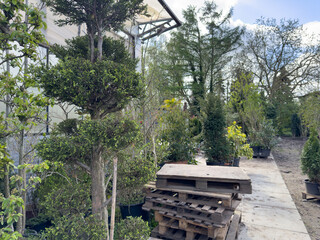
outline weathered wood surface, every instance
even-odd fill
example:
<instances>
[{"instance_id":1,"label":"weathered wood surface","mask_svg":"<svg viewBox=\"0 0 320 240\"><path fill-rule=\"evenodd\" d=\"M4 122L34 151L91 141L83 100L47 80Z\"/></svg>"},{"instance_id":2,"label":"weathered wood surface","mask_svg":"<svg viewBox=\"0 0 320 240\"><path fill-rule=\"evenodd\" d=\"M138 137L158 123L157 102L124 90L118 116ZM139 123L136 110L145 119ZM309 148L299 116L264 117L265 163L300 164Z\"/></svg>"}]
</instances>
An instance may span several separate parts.
<instances>
[{"instance_id":1,"label":"weathered wood surface","mask_svg":"<svg viewBox=\"0 0 320 240\"><path fill-rule=\"evenodd\" d=\"M170 189L163 187L158 187L156 186L156 182L150 182L147 184L145 184L145 189L149 194L150 190L156 190L169 191L177 193L179 193L179 197L183 194L195 195L200 196L204 196L214 198L219 198L225 200L231 200L235 193L223 193L207 192L195 191L191 190L179 189Z\"/></svg>"},{"instance_id":2,"label":"weathered wood surface","mask_svg":"<svg viewBox=\"0 0 320 240\"><path fill-rule=\"evenodd\" d=\"M210 196L203 196L195 194L198 192L190 191L193 193L180 192L176 191L160 190L155 189L153 190L149 188L149 189L146 190L147 194L147 197L160 198L166 199L174 201L180 201L188 203L195 204L210 206L215 207L223 207L227 209L231 209L233 210L239 205L241 201L241 197L240 194L218 194Z\"/></svg>"},{"instance_id":3,"label":"weathered wood surface","mask_svg":"<svg viewBox=\"0 0 320 240\"><path fill-rule=\"evenodd\" d=\"M160 188L175 191L179 189L184 190L190 190L198 192L203 192L226 193L235 193L252 194L252 189L251 182L245 181L239 181L239 180L232 182L224 182L194 179L194 180L187 179L167 178L161 178L157 177L156 187L160 189Z\"/></svg>"},{"instance_id":4,"label":"weathered wood surface","mask_svg":"<svg viewBox=\"0 0 320 240\"><path fill-rule=\"evenodd\" d=\"M237 239L237 238L239 231L239 225L241 221L241 212L239 211L237 211L233 216L232 220L229 227L226 238L226 240L233 240Z\"/></svg>"},{"instance_id":5,"label":"weathered wood surface","mask_svg":"<svg viewBox=\"0 0 320 240\"><path fill-rule=\"evenodd\" d=\"M157 177L168 178L173 177L181 179L190 179L213 180L218 180L223 182L246 181L251 182L251 180L247 174L239 167L217 166L190 165L172 164L167 164L162 167L157 173Z\"/></svg>"},{"instance_id":6,"label":"weathered wood surface","mask_svg":"<svg viewBox=\"0 0 320 240\"><path fill-rule=\"evenodd\" d=\"M252 193L251 179L245 174L241 168L214 166L181 165L175 164L168 164L158 171L157 176L156 187L160 189L160 188L164 188L174 190L190 190L200 192L229 193Z\"/></svg>"},{"instance_id":7,"label":"weathered wood surface","mask_svg":"<svg viewBox=\"0 0 320 240\"><path fill-rule=\"evenodd\" d=\"M233 210L228 210L223 207L219 206L220 207L214 207L206 205L192 203L188 203L181 201L174 201L169 199L165 199L156 197L147 197L146 202L143 206L143 210L158 210L167 211L172 213L176 213L184 217L194 218L195 219L204 221L213 224L222 225L226 223L233 214Z\"/></svg>"},{"instance_id":8,"label":"weathered wood surface","mask_svg":"<svg viewBox=\"0 0 320 240\"><path fill-rule=\"evenodd\" d=\"M229 224L230 222L223 227L206 226L200 226L193 222L188 221L184 219L178 218L174 216L168 216L158 213L157 212L156 217L159 222L159 232L160 234L164 234L169 231L169 229L185 230L186 239L193 239L196 235L200 234L207 237L215 239L224 239L226 236L228 229Z\"/></svg>"},{"instance_id":9,"label":"weathered wood surface","mask_svg":"<svg viewBox=\"0 0 320 240\"><path fill-rule=\"evenodd\" d=\"M307 200L313 200L317 199L320 200L320 195L315 195L304 192L302 192L302 199Z\"/></svg>"}]
</instances>

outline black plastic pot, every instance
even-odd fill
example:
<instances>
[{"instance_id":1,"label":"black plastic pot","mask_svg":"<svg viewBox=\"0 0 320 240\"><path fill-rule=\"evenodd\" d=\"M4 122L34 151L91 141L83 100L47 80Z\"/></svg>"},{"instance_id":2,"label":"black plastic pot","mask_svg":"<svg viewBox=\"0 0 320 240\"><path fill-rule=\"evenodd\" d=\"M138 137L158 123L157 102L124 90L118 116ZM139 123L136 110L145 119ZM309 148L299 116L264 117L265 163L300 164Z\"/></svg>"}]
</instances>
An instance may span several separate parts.
<instances>
[{"instance_id":1,"label":"black plastic pot","mask_svg":"<svg viewBox=\"0 0 320 240\"><path fill-rule=\"evenodd\" d=\"M206 160L206 164L209 166L222 166L225 164L223 163L217 162L207 161Z\"/></svg>"},{"instance_id":2,"label":"black plastic pot","mask_svg":"<svg viewBox=\"0 0 320 240\"><path fill-rule=\"evenodd\" d=\"M127 205L119 204L120 208L122 219L125 219L130 216L135 217L139 217L141 216L143 220L148 221L149 219L149 212L145 211L142 208L142 204L143 206L144 202L140 203L131 205Z\"/></svg>"},{"instance_id":3,"label":"black plastic pot","mask_svg":"<svg viewBox=\"0 0 320 240\"><path fill-rule=\"evenodd\" d=\"M253 157L255 158L260 157L260 150L261 146L251 146L249 147L253 149Z\"/></svg>"},{"instance_id":4,"label":"black plastic pot","mask_svg":"<svg viewBox=\"0 0 320 240\"><path fill-rule=\"evenodd\" d=\"M270 156L270 154L271 150L269 149L260 148L260 157L262 158L266 158Z\"/></svg>"},{"instance_id":5,"label":"black plastic pot","mask_svg":"<svg viewBox=\"0 0 320 240\"><path fill-rule=\"evenodd\" d=\"M318 183L310 182L309 179L305 179L306 192L309 194L314 195L320 195L320 185Z\"/></svg>"},{"instance_id":6,"label":"black plastic pot","mask_svg":"<svg viewBox=\"0 0 320 240\"><path fill-rule=\"evenodd\" d=\"M240 158L238 157L239 158L234 158L233 161L233 165L231 166L238 167L239 167L240 162Z\"/></svg>"}]
</instances>

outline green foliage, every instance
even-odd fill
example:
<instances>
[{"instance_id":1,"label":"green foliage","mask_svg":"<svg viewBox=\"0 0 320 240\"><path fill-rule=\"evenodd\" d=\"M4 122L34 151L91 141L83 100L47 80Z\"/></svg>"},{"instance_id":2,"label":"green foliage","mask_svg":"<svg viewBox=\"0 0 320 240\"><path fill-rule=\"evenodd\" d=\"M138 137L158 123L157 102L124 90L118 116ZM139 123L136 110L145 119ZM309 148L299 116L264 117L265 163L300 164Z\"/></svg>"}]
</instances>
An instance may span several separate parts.
<instances>
[{"instance_id":1,"label":"green foliage","mask_svg":"<svg viewBox=\"0 0 320 240\"><path fill-rule=\"evenodd\" d=\"M227 135L226 127L226 123L221 99L219 97L212 94L208 94L205 111L205 117L203 125L204 143L204 149L209 162L220 163L227 161L230 155L230 147L227 140L226 133Z\"/></svg>"},{"instance_id":2,"label":"green foliage","mask_svg":"<svg viewBox=\"0 0 320 240\"><path fill-rule=\"evenodd\" d=\"M0 239L7 240L18 240L18 238L23 236L19 233L13 230L13 228L11 227L14 223L18 222L19 217L21 217L21 212L20 214L17 210L18 207L24 207L24 202L22 198L18 196L12 195L11 194L8 198L4 198L1 194L0 196L1 209L0 214L0 224L5 226L4 227L0 229Z\"/></svg>"},{"instance_id":3,"label":"green foliage","mask_svg":"<svg viewBox=\"0 0 320 240\"><path fill-rule=\"evenodd\" d=\"M36 239L43 240L54 240L58 239L65 240L89 240L87 239L93 240L97 240L106 239L107 233L106 227L103 222L99 221L91 215L87 216L81 213L77 213L67 216L63 216L54 221L54 226L46 229L47 230L40 235L42 236Z\"/></svg>"},{"instance_id":4,"label":"green foliage","mask_svg":"<svg viewBox=\"0 0 320 240\"><path fill-rule=\"evenodd\" d=\"M116 226L115 237L116 240L145 240L149 239L150 234L150 230L148 226L148 223L143 221L141 217L137 218L134 218L130 216L130 217L120 221Z\"/></svg>"},{"instance_id":5,"label":"green foliage","mask_svg":"<svg viewBox=\"0 0 320 240\"><path fill-rule=\"evenodd\" d=\"M82 36L69 39L65 39L66 45L58 45L56 44L51 47L50 50L57 57L62 60L69 57L74 58L81 58L90 59L89 39L88 36ZM102 49L103 59L122 64L126 65L130 69L134 70L136 65L137 60L133 59L130 55L125 45L124 44L123 40L117 40L110 37L105 37L104 35ZM95 43L98 41L95 39Z\"/></svg>"},{"instance_id":6,"label":"green foliage","mask_svg":"<svg viewBox=\"0 0 320 240\"><path fill-rule=\"evenodd\" d=\"M182 26L177 29L172 35L167 47L167 54L168 61L166 65L166 70L168 70L169 76L174 82L174 86L179 90L180 95L188 100L192 114L199 116L202 102L204 101L207 90L207 86L209 86L209 91L219 93L223 91L223 79L221 79L221 70L231 59L231 53L239 44L242 31L239 27L231 28L227 23L231 17L231 12L224 14L218 10L218 6L212 1L207 1L202 9L200 9L190 6L183 12L184 20ZM183 76L190 76L191 83L187 83L183 82ZM188 97L186 92L191 91L191 98ZM202 26L206 26L205 30Z\"/></svg>"},{"instance_id":7,"label":"green foliage","mask_svg":"<svg viewBox=\"0 0 320 240\"><path fill-rule=\"evenodd\" d=\"M238 158L242 156L246 157L250 160L253 156L253 151L250 147L250 145L246 143L247 139L246 134L242 133L242 131L241 127L236 124L236 122L235 121L232 125L227 128L227 137L231 146L231 152L234 158Z\"/></svg>"},{"instance_id":8,"label":"green foliage","mask_svg":"<svg viewBox=\"0 0 320 240\"><path fill-rule=\"evenodd\" d=\"M292 115L291 120L291 130L292 136L296 137L300 137L302 134L302 129L300 117L296 113Z\"/></svg>"},{"instance_id":9,"label":"green foliage","mask_svg":"<svg viewBox=\"0 0 320 240\"><path fill-rule=\"evenodd\" d=\"M319 134L320 130L320 98L319 93L315 92L306 96L302 99L301 100L301 105L300 112L302 116L302 120L305 125L310 128L315 128L318 132Z\"/></svg>"},{"instance_id":10,"label":"green foliage","mask_svg":"<svg viewBox=\"0 0 320 240\"><path fill-rule=\"evenodd\" d=\"M39 202L40 206L47 217L51 218L55 223L56 220L64 217L68 217L82 213L84 214L88 212L91 206L90 193L90 181L84 181L79 179L78 183L74 180L70 179L69 181L64 183L63 187L59 186L57 183L48 185L46 186L50 187L50 191L46 195L42 197L45 201ZM40 191L37 193L44 193L44 191Z\"/></svg>"},{"instance_id":11,"label":"green foliage","mask_svg":"<svg viewBox=\"0 0 320 240\"><path fill-rule=\"evenodd\" d=\"M65 135L57 130L53 132L50 136L40 140L36 147L39 156L44 159L54 162L54 161L71 163L77 161L90 164L94 147L100 144L105 151L112 152L118 151L127 147L134 141L139 129L136 123L127 118L122 118L119 116L112 114L100 121L96 120L95 121L89 120L79 121L77 129L73 128L76 133L72 135Z\"/></svg>"},{"instance_id":12,"label":"green foliage","mask_svg":"<svg viewBox=\"0 0 320 240\"><path fill-rule=\"evenodd\" d=\"M165 104L162 107L164 110L160 118L160 122L162 125L162 129L160 133L161 139L169 144L168 149L169 151L168 160L173 162L178 161L188 161L192 159L192 155L194 151L194 148L189 127L188 119L189 117L188 112L183 111L181 107L181 102L174 99L164 101Z\"/></svg>"},{"instance_id":13,"label":"green foliage","mask_svg":"<svg viewBox=\"0 0 320 240\"><path fill-rule=\"evenodd\" d=\"M73 104L88 113L93 117L98 118L103 118L106 114L120 110L133 98L137 97L142 94L143 88L140 75L125 65L106 60L97 61L93 63L82 58L69 58L48 69L44 65L36 74L46 95L54 98L62 102Z\"/></svg>"},{"instance_id":14,"label":"green foliage","mask_svg":"<svg viewBox=\"0 0 320 240\"><path fill-rule=\"evenodd\" d=\"M129 0L109 1L101 0L97 1L89 0L90 1L80 0L72 1L72 2L60 0L44 0L47 6L49 6L53 12L59 15L65 16L56 21L60 26L63 25L72 25L70 24L80 25L84 23L89 27L91 31L97 32L98 30L96 26L94 25L98 19L102 22L96 24L102 24L98 27L102 27L103 32L112 30L113 31L120 30L126 20L129 20L137 14L146 12L146 6L142 4L144 2L141 0Z\"/></svg>"},{"instance_id":15,"label":"green foliage","mask_svg":"<svg viewBox=\"0 0 320 240\"><path fill-rule=\"evenodd\" d=\"M37 50L39 43L44 43L45 39L40 29L47 27L42 18L44 14L39 9L29 6L22 0L1 0L0 5L0 27L1 31L0 38L0 53L3 54L0 61L0 65L9 61L11 66L15 67L17 66L21 66L21 58L25 56L34 60L37 58ZM28 27L25 23L25 13L28 17ZM5 50L9 50L10 52L6 54Z\"/></svg>"},{"instance_id":16,"label":"green foliage","mask_svg":"<svg viewBox=\"0 0 320 240\"><path fill-rule=\"evenodd\" d=\"M138 143L133 146L119 153L118 156L119 161L118 168L118 175L117 188L119 189L118 198L121 204L130 205L140 203L143 201L144 195L142 191L144 185L155 178L156 166L153 158L150 152L148 152L148 145L141 146L141 143Z\"/></svg>"},{"instance_id":17,"label":"green foliage","mask_svg":"<svg viewBox=\"0 0 320 240\"><path fill-rule=\"evenodd\" d=\"M268 149L272 149L277 143L276 137L276 132L274 128L271 120L263 120L262 122L258 123L258 125L257 129L253 129L249 132L250 140L250 145L253 146L261 146L264 148Z\"/></svg>"},{"instance_id":18,"label":"green foliage","mask_svg":"<svg viewBox=\"0 0 320 240\"><path fill-rule=\"evenodd\" d=\"M311 134L309 138L305 144L301 155L301 166L303 173L308 175L310 181L320 183L320 143L318 137L318 135L315 129L311 129Z\"/></svg>"}]
</instances>

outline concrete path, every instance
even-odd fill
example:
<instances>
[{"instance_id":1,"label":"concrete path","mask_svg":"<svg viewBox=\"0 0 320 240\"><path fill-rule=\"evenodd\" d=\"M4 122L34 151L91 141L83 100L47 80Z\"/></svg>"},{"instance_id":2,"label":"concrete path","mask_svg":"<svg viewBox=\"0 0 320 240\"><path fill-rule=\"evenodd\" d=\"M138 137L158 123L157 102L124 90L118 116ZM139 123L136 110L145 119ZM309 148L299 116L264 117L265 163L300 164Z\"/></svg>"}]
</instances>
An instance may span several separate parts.
<instances>
[{"instance_id":1,"label":"concrete path","mask_svg":"<svg viewBox=\"0 0 320 240\"><path fill-rule=\"evenodd\" d=\"M273 158L271 157L267 159L258 159L260 158L249 160L245 159L241 159L240 166L250 177L252 181L253 194L249 195L244 195L242 203L239 207L242 211L242 222L240 226L239 240L306 240L310 240L308 233L299 213L298 212L279 170Z\"/></svg>"}]
</instances>

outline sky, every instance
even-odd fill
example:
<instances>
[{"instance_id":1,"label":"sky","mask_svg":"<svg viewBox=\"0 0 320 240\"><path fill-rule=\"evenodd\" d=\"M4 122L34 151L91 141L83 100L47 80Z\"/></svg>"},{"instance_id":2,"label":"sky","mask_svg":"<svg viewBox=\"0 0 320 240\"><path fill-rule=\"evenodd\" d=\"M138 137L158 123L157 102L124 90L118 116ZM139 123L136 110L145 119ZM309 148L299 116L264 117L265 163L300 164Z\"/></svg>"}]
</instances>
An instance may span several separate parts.
<instances>
[{"instance_id":1,"label":"sky","mask_svg":"<svg viewBox=\"0 0 320 240\"><path fill-rule=\"evenodd\" d=\"M266 18L274 18L278 20L283 18L288 19L299 19L300 23L308 27L309 31L320 34L320 0L215 0L214 2L222 9L228 10L233 6L233 14L231 22L235 25L247 24L252 25L262 16ZM180 20L183 20L182 14L182 10L187 8L187 6L191 5L199 7L203 6L205 0L166 0L166 2Z\"/></svg>"}]
</instances>

